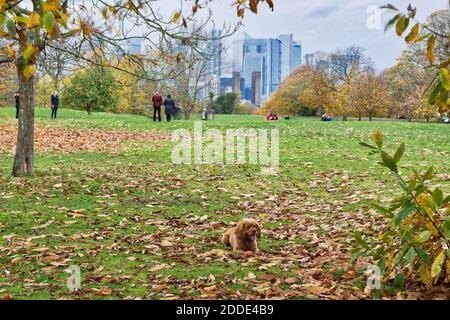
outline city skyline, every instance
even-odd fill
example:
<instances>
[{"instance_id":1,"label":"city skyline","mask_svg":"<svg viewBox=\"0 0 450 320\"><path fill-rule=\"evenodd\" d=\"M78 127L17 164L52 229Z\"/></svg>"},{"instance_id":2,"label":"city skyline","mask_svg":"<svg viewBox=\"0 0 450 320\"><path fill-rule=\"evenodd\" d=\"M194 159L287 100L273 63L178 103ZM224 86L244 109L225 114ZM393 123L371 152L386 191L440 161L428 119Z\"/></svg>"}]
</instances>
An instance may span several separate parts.
<instances>
[{"instance_id":1,"label":"city skyline","mask_svg":"<svg viewBox=\"0 0 450 320\"><path fill-rule=\"evenodd\" d=\"M242 32L246 32L257 38L268 38L273 35L293 33L294 38L302 40L303 47L308 49L303 51L303 58L306 53L312 53L318 51L332 52L337 49L355 45L365 48L367 55L371 57L375 63L377 70L382 70L394 65L397 58L406 47L405 43L398 38L394 31L384 32L384 24L393 16L388 14L382 15L382 22L379 29L368 29L367 24L370 15L366 10L371 6L380 6L390 2L400 9L406 10L409 3L418 8L417 18L423 22L434 10L441 9L447 5L446 0L437 0L433 1L425 0L396 0L392 1L384 0L318 0L314 1L290 0L279 0L274 2L274 12L270 11L265 5L261 6L258 15L247 13L245 17L244 24L236 35L224 41L224 45L228 47L233 40L240 37ZM213 17L217 26L225 22L234 23L238 21L234 8L231 8L233 1L229 0L216 0L213 7ZM171 14L179 8L179 2L174 1L161 4L161 13L166 14ZM187 12L190 7L186 6Z\"/></svg>"}]
</instances>

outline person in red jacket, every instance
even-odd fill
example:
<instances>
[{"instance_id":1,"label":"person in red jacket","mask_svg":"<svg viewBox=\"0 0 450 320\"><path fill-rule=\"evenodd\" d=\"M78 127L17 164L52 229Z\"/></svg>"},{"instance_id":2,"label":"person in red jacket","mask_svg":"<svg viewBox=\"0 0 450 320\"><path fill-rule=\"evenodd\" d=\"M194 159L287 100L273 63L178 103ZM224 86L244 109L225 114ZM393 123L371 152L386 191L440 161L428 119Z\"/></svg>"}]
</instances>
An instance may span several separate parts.
<instances>
[{"instance_id":1,"label":"person in red jacket","mask_svg":"<svg viewBox=\"0 0 450 320\"><path fill-rule=\"evenodd\" d=\"M161 121L161 107L163 103L163 98L158 91L153 95L152 100L154 112L153 115L153 121L156 122L156 118L158 114L158 119L160 123Z\"/></svg>"}]
</instances>

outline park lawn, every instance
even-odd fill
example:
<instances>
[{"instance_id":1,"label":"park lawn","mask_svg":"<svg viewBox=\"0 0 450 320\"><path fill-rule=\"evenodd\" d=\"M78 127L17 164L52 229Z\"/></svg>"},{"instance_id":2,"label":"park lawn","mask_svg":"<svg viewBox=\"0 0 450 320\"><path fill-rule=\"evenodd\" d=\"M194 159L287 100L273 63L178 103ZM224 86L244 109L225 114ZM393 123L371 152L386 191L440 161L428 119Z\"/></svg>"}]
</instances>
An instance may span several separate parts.
<instances>
[{"instance_id":1,"label":"park lawn","mask_svg":"<svg viewBox=\"0 0 450 320\"><path fill-rule=\"evenodd\" d=\"M223 166L217 165L172 165L171 160L172 141L168 140L154 141L124 142L125 148L118 150L61 154L57 152L36 152L34 178L11 178L12 154L0 149L0 298L25 299L145 299L211 298L230 299L246 298L319 299L362 298L365 284L361 272L349 267L354 229L366 233L379 232L385 220L370 207L371 202L387 202L400 192L394 181L358 143L369 140L373 131L382 129L386 138L386 145L393 150L403 140L406 144L406 153L402 163L402 173L408 175L413 167L424 170L434 164L437 174L434 183L449 191L450 126L435 124L392 122L340 122L324 123L314 118L275 122L267 122L260 116L218 116L204 126L224 130L231 128L278 128L280 132L280 174L275 176L261 176L259 167L250 165ZM153 123L147 117L96 113L91 118L84 112L60 109L58 120L52 121L48 110L36 109L38 127L58 127L76 130L114 130L168 134L178 128L193 129L194 121ZM220 243L221 234L243 217L256 218L263 226L263 237L259 242L260 254L249 258L231 253ZM72 265L80 266L82 276L82 290L71 294L66 285L67 273L63 271ZM0 109L0 125L15 125L14 109ZM413 284L406 292L422 291L421 287Z\"/></svg>"}]
</instances>

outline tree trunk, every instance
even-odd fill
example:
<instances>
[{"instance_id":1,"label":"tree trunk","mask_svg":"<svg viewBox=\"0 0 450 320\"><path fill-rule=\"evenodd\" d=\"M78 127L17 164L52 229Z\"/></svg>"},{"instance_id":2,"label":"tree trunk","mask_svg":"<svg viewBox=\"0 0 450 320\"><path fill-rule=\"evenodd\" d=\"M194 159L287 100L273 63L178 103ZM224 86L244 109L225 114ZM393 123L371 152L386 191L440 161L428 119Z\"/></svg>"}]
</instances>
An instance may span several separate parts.
<instances>
[{"instance_id":1,"label":"tree trunk","mask_svg":"<svg viewBox=\"0 0 450 320\"><path fill-rule=\"evenodd\" d=\"M20 115L19 119L18 128L17 144L13 167L12 171L12 175L16 177L28 175L30 176L33 174L34 156L34 89L33 76L28 79L26 82L19 70L19 87L21 95Z\"/></svg>"},{"instance_id":2,"label":"tree trunk","mask_svg":"<svg viewBox=\"0 0 450 320\"><path fill-rule=\"evenodd\" d=\"M373 117L372 113L369 113L369 121L372 121Z\"/></svg>"}]
</instances>

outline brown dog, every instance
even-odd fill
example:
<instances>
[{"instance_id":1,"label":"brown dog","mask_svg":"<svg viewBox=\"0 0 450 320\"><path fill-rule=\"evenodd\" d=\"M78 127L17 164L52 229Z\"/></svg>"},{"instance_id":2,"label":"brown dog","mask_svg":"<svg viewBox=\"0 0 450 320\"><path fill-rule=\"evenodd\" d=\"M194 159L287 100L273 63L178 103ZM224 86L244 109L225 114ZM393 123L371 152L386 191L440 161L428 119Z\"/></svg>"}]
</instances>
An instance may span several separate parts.
<instances>
[{"instance_id":1,"label":"brown dog","mask_svg":"<svg viewBox=\"0 0 450 320\"><path fill-rule=\"evenodd\" d=\"M233 251L240 251L256 253L258 251L257 244L257 240L261 235L261 231L260 227L256 221L252 219L244 219L240 221L236 227L232 228L225 233L222 238L222 243L226 246L231 247Z\"/></svg>"}]
</instances>

